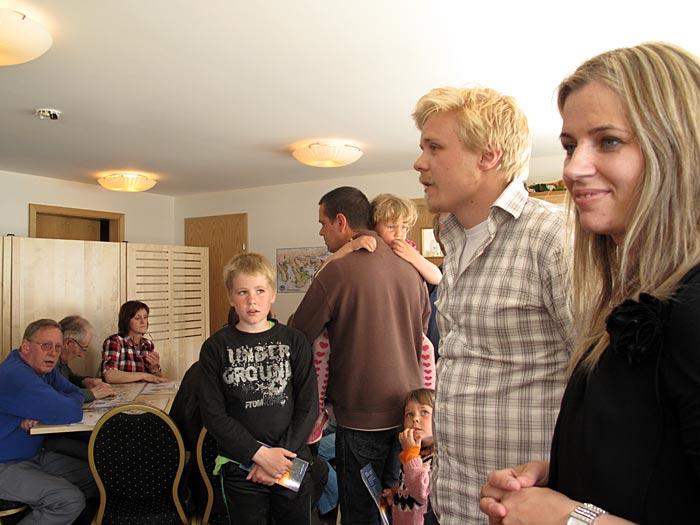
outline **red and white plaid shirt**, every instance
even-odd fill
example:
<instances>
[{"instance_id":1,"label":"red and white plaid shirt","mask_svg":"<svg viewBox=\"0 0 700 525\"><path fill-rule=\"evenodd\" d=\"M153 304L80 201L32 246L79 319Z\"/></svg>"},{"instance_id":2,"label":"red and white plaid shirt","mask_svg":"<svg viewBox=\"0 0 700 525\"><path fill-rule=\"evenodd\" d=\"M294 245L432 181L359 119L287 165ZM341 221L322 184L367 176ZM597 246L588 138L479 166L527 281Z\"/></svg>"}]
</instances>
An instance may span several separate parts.
<instances>
[{"instance_id":1,"label":"red and white plaid shirt","mask_svg":"<svg viewBox=\"0 0 700 525\"><path fill-rule=\"evenodd\" d=\"M102 369L102 375L108 370L114 369L129 372L149 372L145 356L146 354L154 350L154 343L146 338L142 338L137 348L132 338L128 336L124 337L118 334L114 334L107 338L103 344Z\"/></svg>"}]
</instances>

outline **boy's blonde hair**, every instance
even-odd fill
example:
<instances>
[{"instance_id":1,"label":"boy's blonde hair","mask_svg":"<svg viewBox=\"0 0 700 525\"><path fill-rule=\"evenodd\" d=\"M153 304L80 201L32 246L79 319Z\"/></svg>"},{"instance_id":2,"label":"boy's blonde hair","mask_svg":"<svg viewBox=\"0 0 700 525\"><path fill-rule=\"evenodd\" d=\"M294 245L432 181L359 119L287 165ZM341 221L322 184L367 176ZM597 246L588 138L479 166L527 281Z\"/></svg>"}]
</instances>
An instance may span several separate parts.
<instances>
[{"instance_id":1,"label":"boy's blonde hair","mask_svg":"<svg viewBox=\"0 0 700 525\"><path fill-rule=\"evenodd\" d=\"M426 406L433 408L433 399L434 391L429 389L424 388L420 388L412 391L407 394L404 406L408 405L409 402L413 401Z\"/></svg>"},{"instance_id":2,"label":"boy's blonde hair","mask_svg":"<svg viewBox=\"0 0 700 525\"><path fill-rule=\"evenodd\" d=\"M234 256L230 259L224 268L223 273L223 278L228 294L232 292L233 280L236 276L241 274L250 275L261 275L266 279L271 290L275 291L276 274L274 268L267 258L260 254L256 253L245 253Z\"/></svg>"},{"instance_id":3,"label":"boy's blonde hair","mask_svg":"<svg viewBox=\"0 0 700 525\"><path fill-rule=\"evenodd\" d=\"M372 209L373 221L375 225L379 222L393 222L403 218L410 229L417 222L418 214L415 204L411 201L392 194L385 193L376 196L371 203Z\"/></svg>"}]
</instances>

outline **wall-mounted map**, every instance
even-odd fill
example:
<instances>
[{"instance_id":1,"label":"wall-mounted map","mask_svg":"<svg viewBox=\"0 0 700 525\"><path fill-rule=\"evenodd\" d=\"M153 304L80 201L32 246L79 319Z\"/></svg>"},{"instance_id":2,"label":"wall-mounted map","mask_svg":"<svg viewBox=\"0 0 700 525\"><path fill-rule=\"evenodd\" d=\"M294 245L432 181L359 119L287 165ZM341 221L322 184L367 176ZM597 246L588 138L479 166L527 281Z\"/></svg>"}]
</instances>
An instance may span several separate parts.
<instances>
[{"instance_id":1,"label":"wall-mounted map","mask_svg":"<svg viewBox=\"0 0 700 525\"><path fill-rule=\"evenodd\" d=\"M302 293L307 291L311 283L314 274L320 267L322 263L330 254L325 246L319 247L293 248L282 248L276 250L277 279L277 291L280 293Z\"/></svg>"}]
</instances>

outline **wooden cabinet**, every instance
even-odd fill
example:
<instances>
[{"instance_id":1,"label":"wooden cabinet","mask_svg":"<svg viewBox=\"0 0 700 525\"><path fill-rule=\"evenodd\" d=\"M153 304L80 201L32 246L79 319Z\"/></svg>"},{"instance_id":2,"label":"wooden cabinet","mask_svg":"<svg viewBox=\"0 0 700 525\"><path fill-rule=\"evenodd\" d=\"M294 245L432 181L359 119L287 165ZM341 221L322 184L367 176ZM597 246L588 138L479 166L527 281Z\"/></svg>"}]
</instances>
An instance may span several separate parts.
<instances>
[{"instance_id":1,"label":"wooden cabinet","mask_svg":"<svg viewBox=\"0 0 700 525\"><path fill-rule=\"evenodd\" d=\"M164 375L179 380L191 363L197 360L202 343L209 336L208 279L208 252L207 248L11 237L3 237L2 242L2 258L0 328L0 358L4 357L20 344L25 326L38 318L60 319L68 315L77 314L89 319L95 330L93 341L84 358L71 360L71 368L80 373L96 375L101 359L101 344L104 339L117 331L117 319L120 306L127 300L141 300L150 306L150 333L161 356Z\"/></svg>"}]
</instances>

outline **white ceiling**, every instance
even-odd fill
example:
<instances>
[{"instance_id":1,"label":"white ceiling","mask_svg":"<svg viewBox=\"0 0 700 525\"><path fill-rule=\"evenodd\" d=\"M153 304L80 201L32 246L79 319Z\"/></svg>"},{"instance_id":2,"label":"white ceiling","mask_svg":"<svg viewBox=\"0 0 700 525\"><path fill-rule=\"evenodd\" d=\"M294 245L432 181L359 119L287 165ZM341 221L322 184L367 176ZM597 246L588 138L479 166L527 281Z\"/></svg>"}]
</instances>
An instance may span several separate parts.
<instances>
[{"instance_id":1,"label":"white ceiling","mask_svg":"<svg viewBox=\"0 0 700 525\"><path fill-rule=\"evenodd\" d=\"M606 49L653 40L667 40L699 53L700 39L696 16L687 11L692 2L669 0L663 2L591 0L586 2L538 1L340 0L0 0L0 7L18 8L45 25L53 35L55 45L42 57L26 64L0 67L0 170L93 183L101 173L134 169L152 174L159 184L150 192L173 196L266 185L410 170L417 153L418 134L410 117L416 99L433 87L479 82L514 95L528 115L534 135L533 156L559 155L558 135L560 123L553 99L557 83L583 60ZM355 141L366 153L353 165L332 170L302 166L289 153L291 145L303 139L340 138ZM58 108L64 116L56 122L35 118L35 108Z\"/></svg>"}]
</instances>

